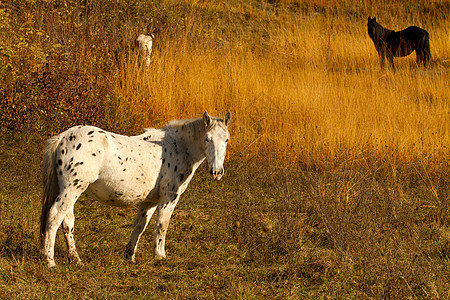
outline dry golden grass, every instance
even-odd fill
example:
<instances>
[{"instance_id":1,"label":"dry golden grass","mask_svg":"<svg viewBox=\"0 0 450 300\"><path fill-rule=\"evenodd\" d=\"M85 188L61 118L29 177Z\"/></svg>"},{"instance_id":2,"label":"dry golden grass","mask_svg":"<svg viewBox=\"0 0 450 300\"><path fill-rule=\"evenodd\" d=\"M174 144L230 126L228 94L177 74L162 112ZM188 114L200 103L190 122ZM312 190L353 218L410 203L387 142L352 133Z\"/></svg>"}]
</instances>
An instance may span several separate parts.
<instances>
[{"instance_id":1,"label":"dry golden grass","mask_svg":"<svg viewBox=\"0 0 450 300\"><path fill-rule=\"evenodd\" d=\"M221 35L211 29L205 33L204 24L200 20L205 17L194 12L186 17L186 32L170 39L160 34L159 47L155 52L152 66L147 70L138 67L136 57L132 55L122 62L113 83L119 99L115 118L127 122L131 121L138 128L143 126L159 126L170 119L200 116L204 110L216 115L223 115L227 109L231 110L235 120L232 131L231 155L260 156L276 164L300 161L307 163L332 162L343 159L362 159L373 157L397 156L406 161L420 158L428 163L448 152L450 119L450 87L448 80L450 73L446 59L450 56L449 19L425 20L421 25L430 32L432 54L436 62L431 68L423 69L415 65L415 55L394 60L398 71L381 70L374 46L367 34L366 25L367 17L357 17L344 14L332 15L332 6L329 12L300 14L288 9L270 10L261 8L255 13L255 6L245 3L231 7L224 3L218 4L200 2L191 6L226 16L238 10L246 16L250 27L256 19L259 25L250 30L235 25L243 31L232 37L226 33ZM378 19L384 26L399 30L408 24L395 25L394 18ZM203 32L202 41L197 32Z\"/></svg>"}]
</instances>

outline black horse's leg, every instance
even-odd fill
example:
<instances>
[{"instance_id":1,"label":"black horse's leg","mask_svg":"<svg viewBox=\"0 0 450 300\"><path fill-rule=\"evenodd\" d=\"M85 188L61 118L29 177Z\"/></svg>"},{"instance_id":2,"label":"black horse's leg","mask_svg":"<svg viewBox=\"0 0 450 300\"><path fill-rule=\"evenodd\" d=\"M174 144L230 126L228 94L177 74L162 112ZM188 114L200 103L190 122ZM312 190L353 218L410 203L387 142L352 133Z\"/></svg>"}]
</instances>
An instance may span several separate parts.
<instances>
[{"instance_id":1,"label":"black horse's leg","mask_svg":"<svg viewBox=\"0 0 450 300\"><path fill-rule=\"evenodd\" d=\"M393 55L388 55L387 58L389 62L389 63L394 71L395 71L395 68L393 59Z\"/></svg>"},{"instance_id":2,"label":"black horse's leg","mask_svg":"<svg viewBox=\"0 0 450 300\"><path fill-rule=\"evenodd\" d=\"M424 65L428 66L430 63L432 63L432 57L430 49L429 41L427 41L423 51L424 51L424 59L423 57Z\"/></svg>"},{"instance_id":3,"label":"black horse's leg","mask_svg":"<svg viewBox=\"0 0 450 300\"><path fill-rule=\"evenodd\" d=\"M384 54L379 52L380 64L380 66L382 70L384 69L385 61L385 56Z\"/></svg>"},{"instance_id":4,"label":"black horse's leg","mask_svg":"<svg viewBox=\"0 0 450 300\"><path fill-rule=\"evenodd\" d=\"M428 66L432 59L429 43L429 42L427 39L422 46L421 44L422 47L420 51L421 55L421 60L424 66L424 67ZM417 51L416 49L416 53L418 53Z\"/></svg>"},{"instance_id":5,"label":"black horse's leg","mask_svg":"<svg viewBox=\"0 0 450 300\"><path fill-rule=\"evenodd\" d=\"M416 49L416 61L417 65L421 65L425 66L426 65L426 61L424 56L424 52L423 54L422 50Z\"/></svg>"}]
</instances>

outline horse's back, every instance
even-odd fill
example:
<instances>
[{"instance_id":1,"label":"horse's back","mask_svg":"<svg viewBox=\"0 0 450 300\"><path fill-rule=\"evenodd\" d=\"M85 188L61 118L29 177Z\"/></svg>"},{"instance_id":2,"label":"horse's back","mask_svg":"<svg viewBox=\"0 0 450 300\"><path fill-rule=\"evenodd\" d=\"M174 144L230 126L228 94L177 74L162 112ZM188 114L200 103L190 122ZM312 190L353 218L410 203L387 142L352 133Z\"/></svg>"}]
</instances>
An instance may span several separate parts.
<instances>
[{"instance_id":1,"label":"horse's back","mask_svg":"<svg viewBox=\"0 0 450 300\"><path fill-rule=\"evenodd\" d=\"M106 144L106 136L107 132L95 126L75 126L60 134L61 142L59 146L58 145L60 151L63 156L70 156L70 161L76 158L85 157L89 160L94 160L103 153L103 149Z\"/></svg>"},{"instance_id":2,"label":"horse's back","mask_svg":"<svg viewBox=\"0 0 450 300\"><path fill-rule=\"evenodd\" d=\"M417 43L423 40L424 39L428 39L429 35L427 31L426 30L416 26L411 26L401 31L400 32L402 36L412 42Z\"/></svg>"},{"instance_id":3,"label":"horse's back","mask_svg":"<svg viewBox=\"0 0 450 300\"><path fill-rule=\"evenodd\" d=\"M416 26L410 26L403 30L401 31L407 32L413 34L424 34L428 35L428 32L424 29L420 27Z\"/></svg>"}]
</instances>

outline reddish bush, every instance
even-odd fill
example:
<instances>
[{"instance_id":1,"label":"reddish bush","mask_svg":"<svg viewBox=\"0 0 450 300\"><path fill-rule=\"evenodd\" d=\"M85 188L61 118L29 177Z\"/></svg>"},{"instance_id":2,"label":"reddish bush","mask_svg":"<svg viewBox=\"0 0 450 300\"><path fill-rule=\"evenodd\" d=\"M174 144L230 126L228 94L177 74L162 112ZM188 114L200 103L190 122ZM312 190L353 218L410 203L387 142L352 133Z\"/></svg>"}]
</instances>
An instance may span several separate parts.
<instances>
[{"instance_id":1,"label":"reddish bush","mask_svg":"<svg viewBox=\"0 0 450 300\"><path fill-rule=\"evenodd\" d=\"M4 99L0 104L0 123L1 127L10 131L22 131L31 130L46 133L55 133L74 125L83 124L89 124L103 127L107 127L107 121L104 104L107 94L104 88L98 86L90 81L88 76L80 70L54 69L48 68L44 71L31 73L18 79L14 84L10 85L8 89L0 91L0 98Z\"/></svg>"}]
</instances>

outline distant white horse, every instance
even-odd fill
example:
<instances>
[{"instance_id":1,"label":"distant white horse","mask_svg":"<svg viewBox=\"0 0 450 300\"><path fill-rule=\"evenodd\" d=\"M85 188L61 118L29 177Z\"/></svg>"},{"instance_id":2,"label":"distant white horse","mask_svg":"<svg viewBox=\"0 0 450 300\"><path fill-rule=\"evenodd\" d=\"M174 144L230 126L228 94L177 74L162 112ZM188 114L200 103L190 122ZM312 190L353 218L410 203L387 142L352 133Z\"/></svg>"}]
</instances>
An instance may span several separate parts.
<instances>
[{"instance_id":1,"label":"distant white horse","mask_svg":"<svg viewBox=\"0 0 450 300\"><path fill-rule=\"evenodd\" d=\"M140 34L135 41L136 45L136 46L139 50L139 53L142 59L147 67L150 66L151 62L151 55L152 51L153 41L155 37L153 33L151 33L148 35Z\"/></svg>"},{"instance_id":2,"label":"distant white horse","mask_svg":"<svg viewBox=\"0 0 450 300\"><path fill-rule=\"evenodd\" d=\"M141 135L129 137L108 132L92 126L77 126L49 139L45 151L43 184L44 188L41 221L41 238L42 254L50 267L55 266L54 255L54 246L57 229L62 224L68 251L69 260L81 262L75 246L73 235L74 225L73 207L80 195L85 191L94 199L113 206L139 206L132 233L125 250L125 257L134 263L137 244L153 213L157 210L157 215L154 234L154 256L156 260L165 259L165 237L172 213L181 195L186 189L193 176L195 171L206 158L209 165L209 173L213 179L220 180L224 172L223 166L229 134L228 129L232 118L229 110L223 119L211 117L206 111L201 119L173 120L162 129L148 129Z\"/></svg>"}]
</instances>

